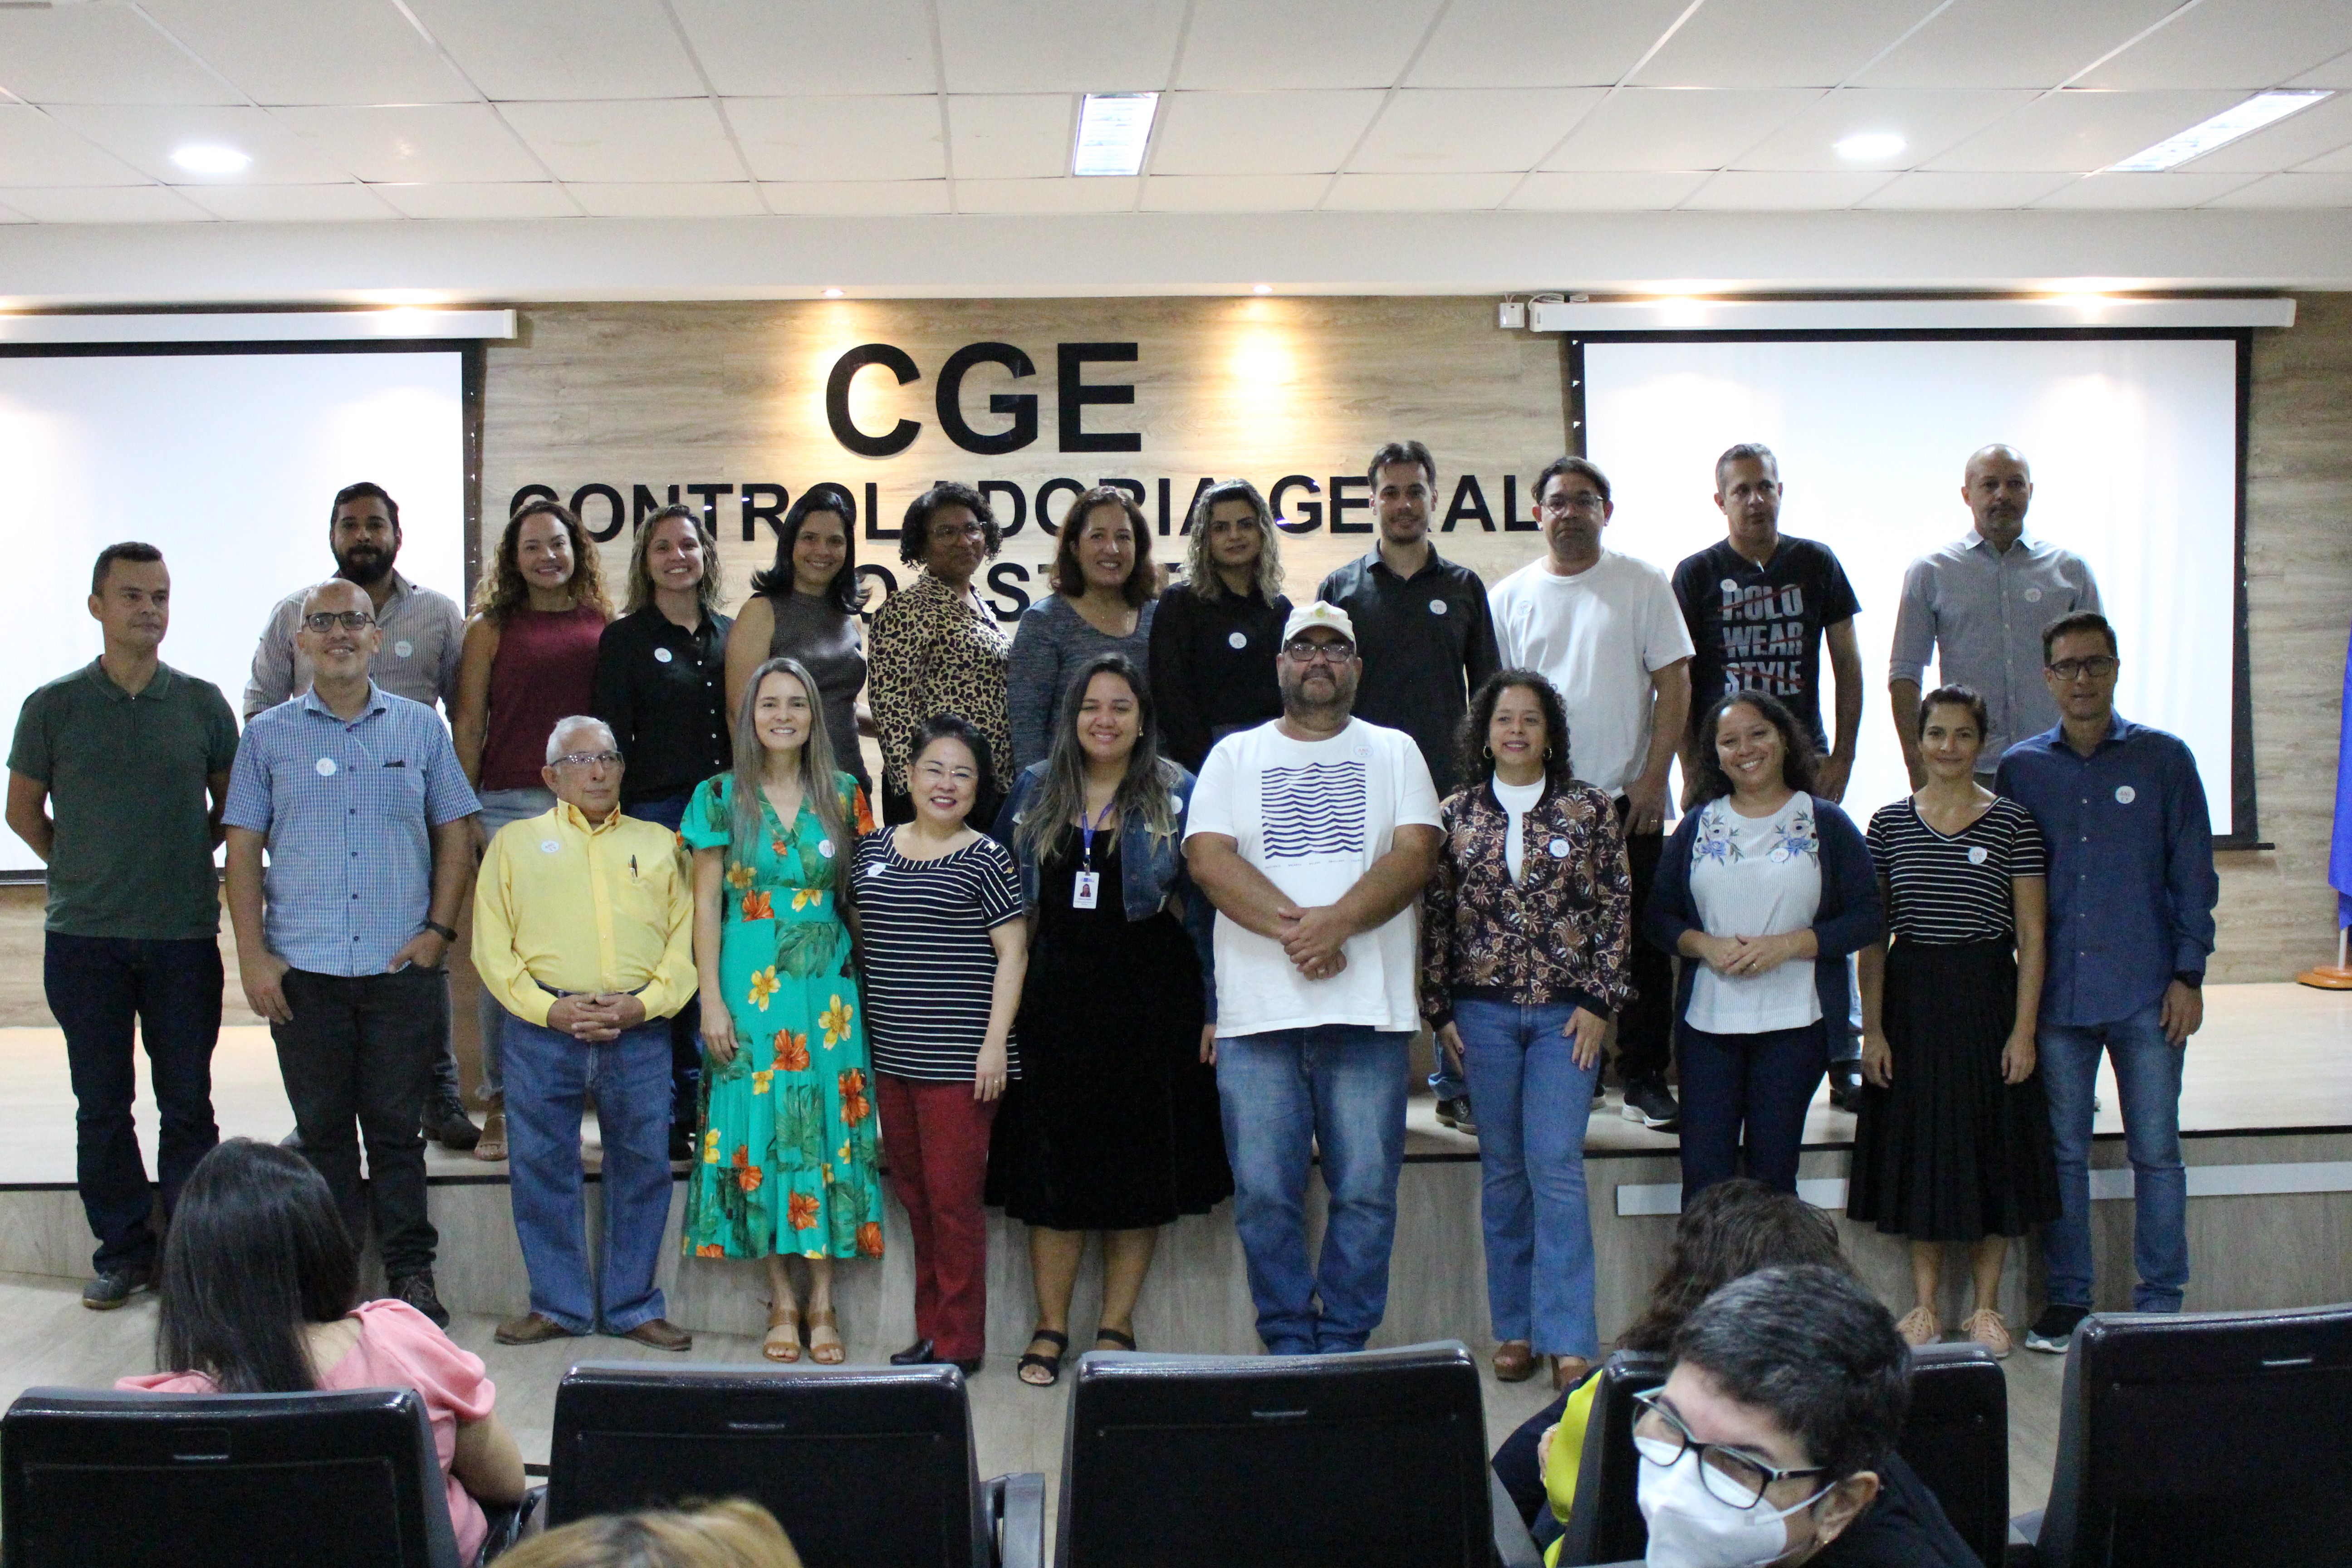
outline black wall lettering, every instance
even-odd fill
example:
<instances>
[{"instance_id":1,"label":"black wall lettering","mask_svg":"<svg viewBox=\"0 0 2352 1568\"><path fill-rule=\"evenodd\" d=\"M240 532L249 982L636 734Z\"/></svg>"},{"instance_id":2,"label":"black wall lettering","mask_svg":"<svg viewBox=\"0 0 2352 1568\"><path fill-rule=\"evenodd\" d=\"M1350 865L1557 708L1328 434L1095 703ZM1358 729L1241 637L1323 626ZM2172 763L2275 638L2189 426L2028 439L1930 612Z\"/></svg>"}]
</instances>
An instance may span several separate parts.
<instances>
[{"instance_id":1,"label":"black wall lettering","mask_svg":"<svg viewBox=\"0 0 2352 1568\"><path fill-rule=\"evenodd\" d=\"M1452 531L1459 520L1475 519L1486 531L1494 531L1496 526L1475 475L1465 474L1461 478L1441 525L1441 531Z\"/></svg>"},{"instance_id":2,"label":"black wall lettering","mask_svg":"<svg viewBox=\"0 0 2352 1568\"><path fill-rule=\"evenodd\" d=\"M1290 534L1302 534L1318 531L1323 524L1323 503L1318 500L1299 502L1297 506L1304 521L1293 521L1285 517L1284 503L1286 493L1293 489L1304 489L1309 495L1320 495L1321 489L1317 480L1308 476L1293 474L1277 480L1268 494L1268 503L1276 527Z\"/></svg>"},{"instance_id":3,"label":"black wall lettering","mask_svg":"<svg viewBox=\"0 0 2352 1568\"><path fill-rule=\"evenodd\" d=\"M878 487L877 482L868 481L864 488L866 518L864 537L870 541L897 541L900 536L901 530L895 528L885 530L877 526L879 513Z\"/></svg>"},{"instance_id":4,"label":"black wall lettering","mask_svg":"<svg viewBox=\"0 0 2352 1568\"><path fill-rule=\"evenodd\" d=\"M992 393L988 405L992 413L1012 416L1013 424L1003 432L984 433L973 429L962 415L961 404L962 380L969 370L981 363L1002 364L1016 379L1034 375L1034 365L1025 353L1013 344L991 342L967 345L951 355L940 369L935 402L942 430L961 449L980 455L1001 455L1025 447L1037 438L1039 420L1035 394Z\"/></svg>"},{"instance_id":5,"label":"black wall lettering","mask_svg":"<svg viewBox=\"0 0 2352 1568\"><path fill-rule=\"evenodd\" d=\"M867 563L856 567L856 574L861 580L861 617L870 621L874 612L889 595L897 591L897 580L892 573L882 565ZM882 594L878 596L873 594L870 584L877 580L882 584Z\"/></svg>"},{"instance_id":6,"label":"black wall lettering","mask_svg":"<svg viewBox=\"0 0 2352 1568\"><path fill-rule=\"evenodd\" d=\"M1104 478L1098 480L1099 486L1116 488L1128 492L1135 502L1139 510L1142 510L1147 496L1146 488L1141 481L1130 479Z\"/></svg>"},{"instance_id":7,"label":"black wall lettering","mask_svg":"<svg viewBox=\"0 0 2352 1568\"><path fill-rule=\"evenodd\" d=\"M1034 514L1039 526L1048 535L1058 534L1060 525L1048 515L1048 505L1051 498L1056 494L1066 492L1074 498L1084 493L1086 487L1074 479L1065 477L1049 479L1038 488L1034 501Z\"/></svg>"},{"instance_id":8,"label":"black wall lettering","mask_svg":"<svg viewBox=\"0 0 2352 1568\"><path fill-rule=\"evenodd\" d=\"M557 491L550 486L533 483L525 485L517 489L509 501L508 510L509 517L527 500L536 499L556 500L560 499ZM577 516L576 506L573 510Z\"/></svg>"},{"instance_id":9,"label":"black wall lettering","mask_svg":"<svg viewBox=\"0 0 2352 1568\"><path fill-rule=\"evenodd\" d=\"M1028 509L1026 497L1019 485L1009 480L982 480L976 488L983 500L989 501L992 511L995 513L1002 536L1009 538L1018 533L1026 522ZM998 506L991 498L1000 493L1010 498L1009 521L1004 508Z\"/></svg>"},{"instance_id":10,"label":"black wall lettering","mask_svg":"<svg viewBox=\"0 0 2352 1568\"><path fill-rule=\"evenodd\" d=\"M732 482L707 482L684 485L684 492L702 500L701 519L703 526L715 533L717 530L716 516L719 498L734 494L735 487Z\"/></svg>"},{"instance_id":11,"label":"black wall lettering","mask_svg":"<svg viewBox=\"0 0 2352 1568\"><path fill-rule=\"evenodd\" d=\"M988 569L985 580L994 593L1011 600L1011 607L992 602L992 607L1000 622L1008 624L1017 621L1033 601L1023 586L1030 581L1029 569L1020 563L1000 562Z\"/></svg>"},{"instance_id":12,"label":"black wall lettering","mask_svg":"<svg viewBox=\"0 0 2352 1568\"><path fill-rule=\"evenodd\" d=\"M1368 489L1372 482L1367 475L1332 476L1328 480L1330 517L1329 531L1333 533L1370 533L1376 531L1370 522L1349 522L1345 520L1345 512L1355 510L1370 510L1373 501L1368 497L1350 496L1348 491L1350 487Z\"/></svg>"},{"instance_id":13,"label":"black wall lettering","mask_svg":"<svg viewBox=\"0 0 2352 1568\"><path fill-rule=\"evenodd\" d=\"M1504 476L1504 531L1538 531L1541 525L1531 516L1524 521L1519 518L1517 510L1517 479L1515 474L1507 473Z\"/></svg>"},{"instance_id":14,"label":"black wall lettering","mask_svg":"<svg viewBox=\"0 0 2352 1568\"><path fill-rule=\"evenodd\" d=\"M784 487L772 483L748 482L741 487L741 540L747 542L756 540L756 524L763 522L781 537L782 514L789 498ZM844 519L845 530L855 520Z\"/></svg>"},{"instance_id":15,"label":"black wall lettering","mask_svg":"<svg viewBox=\"0 0 2352 1568\"><path fill-rule=\"evenodd\" d=\"M1179 530L1180 533L1188 534L1192 531L1194 515L1200 507L1202 496L1218 482L1213 477L1205 477L1198 479L1191 500L1186 505L1184 521Z\"/></svg>"},{"instance_id":16,"label":"black wall lettering","mask_svg":"<svg viewBox=\"0 0 2352 1568\"><path fill-rule=\"evenodd\" d=\"M1157 532L1162 537L1168 536L1171 531L1171 479L1163 476L1157 480Z\"/></svg>"},{"instance_id":17,"label":"black wall lettering","mask_svg":"<svg viewBox=\"0 0 2352 1568\"><path fill-rule=\"evenodd\" d=\"M626 520L626 505L618 490L610 485L593 483L583 486L573 493L568 504L573 514L581 519L583 527L589 538L599 542L610 541L620 534ZM609 508L609 521L602 530L590 526L584 508L585 501L593 497L603 497Z\"/></svg>"},{"instance_id":18,"label":"black wall lettering","mask_svg":"<svg viewBox=\"0 0 2352 1568\"><path fill-rule=\"evenodd\" d=\"M1084 408L1089 405L1132 405L1136 399L1133 384L1088 384L1083 380L1084 367L1090 363L1133 363L1139 359L1138 343L1131 342L1084 342L1057 344L1057 401L1059 449L1064 452L1124 452L1142 450L1140 433L1086 432L1082 426Z\"/></svg>"},{"instance_id":19,"label":"black wall lettering","mask_svg":"<svg viewBox=\"0 0 2352 1568\"><path fill-rule=\"evenodd\" d=\"M643 484L635 484L633 488L630 525L632 532L642 526L647 517L666 505L677 503L679 500L679 487L673 485L667 487L667 500L658 500L651 488Z\"/></svg>"},{"instance_id":20,"label":"black wall lettering","mask_svg":"<svg viewBox=\"0 0 2352 1568\"><path fill-rule=\"evenodd\" d=\"M856 373L869 365L879 365L890 371L901 385L920 379L920 372L909 355L887 343L868 343L847 351L836 361L828 378L825 399L826 417L834 436L844 447L864 457L883 458L897 455L912 444L920 429L919 422L902 419L886 435L872 437L856 427L849 414L849 393Z\"/></svg>"}]
</instances>

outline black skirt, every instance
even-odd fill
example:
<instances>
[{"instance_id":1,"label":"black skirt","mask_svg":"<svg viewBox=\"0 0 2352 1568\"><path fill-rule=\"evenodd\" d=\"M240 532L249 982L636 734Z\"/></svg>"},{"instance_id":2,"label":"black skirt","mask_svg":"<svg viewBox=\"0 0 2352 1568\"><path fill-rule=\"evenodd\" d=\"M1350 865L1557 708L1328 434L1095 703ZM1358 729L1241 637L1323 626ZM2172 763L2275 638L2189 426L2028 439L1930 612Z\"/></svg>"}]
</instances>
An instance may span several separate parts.
<instances>
[{"instance_id":1,"label":"black skirt","mask_svg":"<svg viewBox=\"0 0 2352 1568\"><path fill-rule=\"evenodd\" d=\"M1885 969L1881 1022L1893 1056L1890 1088L1864 1085L1851 1164L1847 1215L1914 1240L1974 1242L1990 1234L2016 1237L2061 1215L2047 1108L2040 1069L2013 1087L2002 1081L2000 1060L2015 1016L2016 965L2010 942L1935 945L1898 940L1892 945Z\"/></svg>"}]
</instances>

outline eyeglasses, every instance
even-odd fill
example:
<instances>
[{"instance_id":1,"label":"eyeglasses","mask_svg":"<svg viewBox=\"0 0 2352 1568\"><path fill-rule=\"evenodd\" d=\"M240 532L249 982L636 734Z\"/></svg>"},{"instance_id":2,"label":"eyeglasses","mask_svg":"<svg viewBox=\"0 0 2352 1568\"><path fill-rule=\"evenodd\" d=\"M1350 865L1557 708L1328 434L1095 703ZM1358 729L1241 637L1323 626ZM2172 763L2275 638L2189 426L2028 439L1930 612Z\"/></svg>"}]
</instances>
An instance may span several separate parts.
<instances>
[{"instance_id":1,"label":"eyeglasses","mask_svg":"<svg viewBox=\"0 0 2352 1568\"><path fill-rule=\"evenodd\" d=\"M339 625L344 629L357 631L376 624L374 616L367 612L349 611L341 613L322 612L305 615L302 624L310 632L322 635L331 631Z\"/></svg>"},{"instance_id":2,"label":"eyeglasses","mask_svg":"<svg viewBox=\"0 0 2352 1568\"><path fill-rule=\"evenodd\" d=\"M2095 679L2104 679L2115 673L2119 667L2119 659L2111 656L2093 656L2087 658L2071 658L2047 664L2045 668L2062 680L2072 681L2085 676Z\"/></svg>"},{"instance_id":3,"label":"eyeglasses","mask_svg":"<svg viewBox=\"0 0 2352 1568\"><path fill-rule=\"evenodd\" d=\"M950 768L936 763L927 763L917 765L912 772L927 783L948 781L959 784L973 782L976 778L976 771L970 768Z\"/></svg>"},{"instance_id":4,"label":"eyeglasses","mask_svg":"<svg viewBox=\"0 0 2352 1568\"><path fill-rule=\"evenodd\" d=\"M1283 653L1296 663L1308 665L1319 662L1335 667L1349 661L1355 657L1355 645L1344 639L1318 642L1302 637L1294 639L1285 645Z\"/></svg>"},{"instance_id":5,"label":"eyeglasses","mask_svg":"<svg viewBox=\"0 0 2352 1568\"><path fill-rule=\"evenodd\" d=\"M618 765L623 762L622 754L615 749L595 752L577 752L562 754L554 760L556 765L584 768L598 764L609 767Z\"/></svg>"},{"instance_id":6,"label":"eyeglasses","mask_svg":"<svg viewBox=\"0 0 2352 1568\"><path fill-rule=\"evenodd\" d=\"M1606 499L1596 492L1581 491L1574 493L1546 498L1539 504L1542 510L1558 515L1575 510L1599 510L1607 505Z\"/></svg>"},{"instance_id":7,"label":"eyeglasses","mask_svg":"<svg viewBox=\"0 0 2352 1568\"><path fill-rule=\"evenodd\" d=\"M1633 1426L1633 1443L1643 1459L1662 1468L1671 1468L1686 1452L1696 1453L1703 1486L1719 1500L1739 1509L1755 1508L1770 1484L1784 1479L1827 1475L1826 1467L1780 1468L1764 1464L1736 1448L1698 1441L1675 1413L1661 1402L1661 1392L1654 1390L1633 1395L1640 1413Z\"/></svg>"},{"instance_id":8,"label":"eyeglasses","mask_svg":"<svg viewBox=\"0 0 2352 1568\"><path fill-rule=\"evenodd\" d=\"M961 539L980 539L985 537L984 526L976 521L962 525L942 524L933 527L929 531L929 538L938 542L947 542Z\"/></svg>"}]
</instances>

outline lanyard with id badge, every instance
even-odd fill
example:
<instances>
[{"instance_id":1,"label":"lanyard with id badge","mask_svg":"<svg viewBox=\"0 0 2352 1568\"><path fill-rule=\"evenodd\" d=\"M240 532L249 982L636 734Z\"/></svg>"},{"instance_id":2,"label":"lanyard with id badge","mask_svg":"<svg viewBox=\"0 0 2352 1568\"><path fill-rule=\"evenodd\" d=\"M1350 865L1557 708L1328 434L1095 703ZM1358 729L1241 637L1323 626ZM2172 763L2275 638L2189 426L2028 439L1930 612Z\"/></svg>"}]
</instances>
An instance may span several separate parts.
<instances>
[{"instance_id":1,"label":"lanyard with id badge","mask_svg":"<svg viewBox=\"0 0 2352 1568\"><path fill-rule=\"evenodd\" d=\"M1081 808L1081 825L1083 839L1083 866L1076 874L1072 901L1074 910L1092 910L1097 907L1100 874L1093 868L1091 852L1095 835L1107 822L1117 803L1115 796L1088 825Z\"/></svg>"}]
</instances>

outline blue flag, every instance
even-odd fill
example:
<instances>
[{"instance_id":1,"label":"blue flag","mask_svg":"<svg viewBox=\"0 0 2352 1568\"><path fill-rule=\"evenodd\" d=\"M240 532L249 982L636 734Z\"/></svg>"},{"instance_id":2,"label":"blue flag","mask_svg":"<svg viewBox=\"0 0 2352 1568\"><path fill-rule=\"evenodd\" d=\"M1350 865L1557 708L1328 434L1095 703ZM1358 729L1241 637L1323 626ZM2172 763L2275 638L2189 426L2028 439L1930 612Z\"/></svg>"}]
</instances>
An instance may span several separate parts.
<instances>
[{"instance_id":1,"label":"blue flag","mask_svg":"<svg viewBox=\"0 0 2352 1568\"><path fill-rule=\"evenodd\" d=\"M2352 925L2352 647L2347 647L2336 801L2328 871L2328 882L2338 893L2338 931Z\"/></svg>"}]
</instances>

